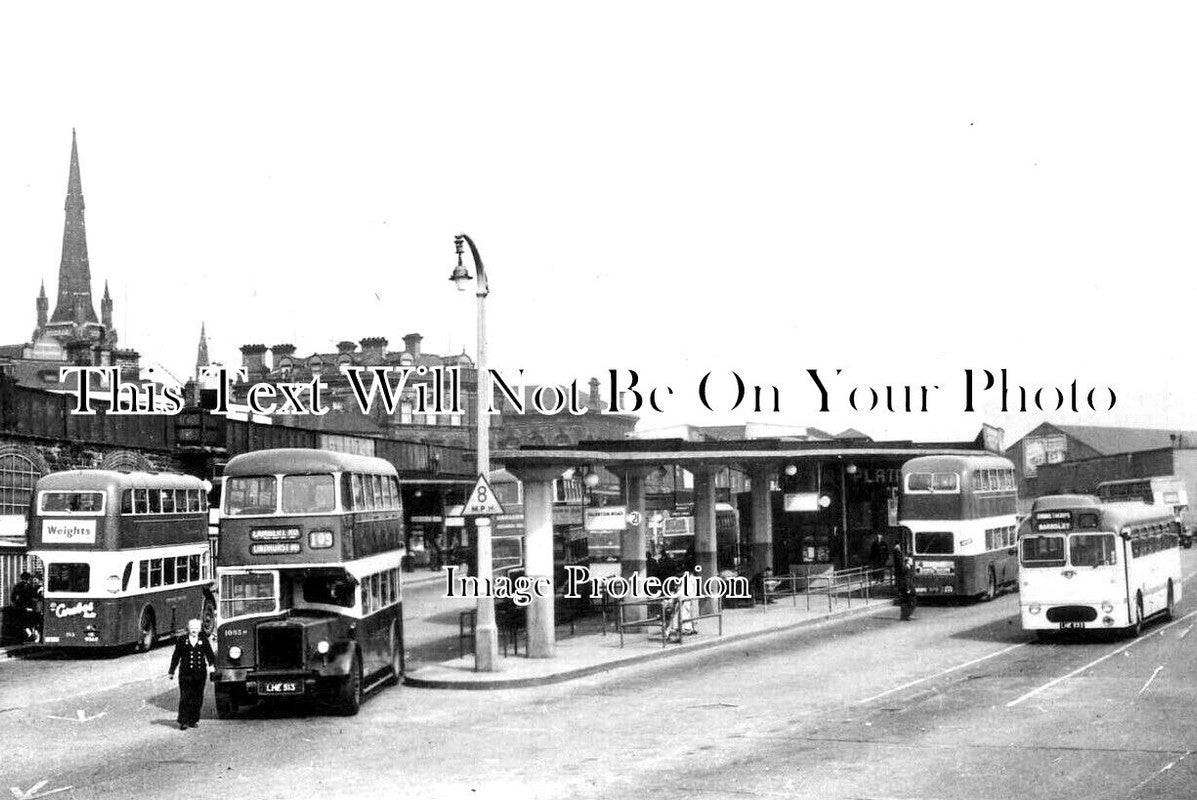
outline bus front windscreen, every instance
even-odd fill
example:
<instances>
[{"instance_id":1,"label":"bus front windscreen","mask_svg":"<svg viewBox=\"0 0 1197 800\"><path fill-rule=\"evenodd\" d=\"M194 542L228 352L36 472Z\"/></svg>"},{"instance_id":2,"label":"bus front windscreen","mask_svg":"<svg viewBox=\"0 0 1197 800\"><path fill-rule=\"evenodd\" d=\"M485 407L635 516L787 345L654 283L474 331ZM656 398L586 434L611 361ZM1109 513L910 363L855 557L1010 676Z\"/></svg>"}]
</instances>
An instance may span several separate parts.
<instances>
[{"instance_id":1,"label":"bus front windscreen","mask_svg":"<svg viewBox=\"0 0 1197 800\"><path fill-rule=\"evenodd\" d=\"M273 614L279 610L279 600L277 588L277 574L272 572L254 572L250 573L229 573L221 576L220 617L225 620L255 614Z\"/></svg>"},{"instance_id":2,"label":"bus front windscreen","mask_svg":"<svg viewBox=\"0 0 1197 800\"><path fill-rule=\"evenodd\" d=\"M1023 537L1021 542L1022 566L1030 568L1057 567L1065 565L1065 541L1063 536L1055 535L1029 535Z\"/></svg>"},{"instance_id":3,"label":"bus front windscreen","mask_svg":"<svg viewBox=\"0 0 1197 800\"><path fill-rule=\"evenodd\" d=\"M921 555L945 555L954 553L954 541L952 532L917 532L915 536L915 553Z\"/></svg>"},{"instance_id":4,"label":"bus front windscreen","mask_svg":"<svg viewBox=\"0 0 1197 800\"><path fill-rule=\"evenodd\" d=\"M1069 556L1072 567L1094 567L1115 565L1116 559L1115 537L1110 534L1074 534L1069 537Z\"/></svg>"}]
</instances>

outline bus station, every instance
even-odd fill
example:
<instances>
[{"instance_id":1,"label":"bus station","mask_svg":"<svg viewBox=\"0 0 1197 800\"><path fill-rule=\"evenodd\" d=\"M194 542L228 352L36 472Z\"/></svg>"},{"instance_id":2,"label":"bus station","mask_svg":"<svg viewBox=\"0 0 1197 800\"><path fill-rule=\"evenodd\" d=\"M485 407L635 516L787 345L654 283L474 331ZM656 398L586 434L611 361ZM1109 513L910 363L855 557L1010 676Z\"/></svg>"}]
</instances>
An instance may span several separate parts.
<instances>
[{"instance_id":1,"label":"bus station","mask_svg":"<svg viewBox=\"0 0 1197 800\"><path fill-rule=\"evenodd\" d=\"M649 548L647 479L662 469L679 468L693 476L694 566L708 576L720 571L716 530L716 475L729 468L745 475L747 490L732 499L739 515L740 540L737 573L755 577L769 570L780 576L831 573L863 566L877 532L892 546L899 534L897 506L902 465L914 457L934 455L977 455L1001 453L1001 430L986 426L972 442L871 441L866 439L811 441L772 439L733 441L689 442L675 439L584 442L576 446L522 448L497 452L494 458L523 483L525 573L530 577L553 577L553 484L571 471L606 471L618 477L628 522L621 536L620 571L624 577L646 573ZM527 656L549 659L555 655L554 597L534 597L527 608Z\"/></svg>"}]
</instances>

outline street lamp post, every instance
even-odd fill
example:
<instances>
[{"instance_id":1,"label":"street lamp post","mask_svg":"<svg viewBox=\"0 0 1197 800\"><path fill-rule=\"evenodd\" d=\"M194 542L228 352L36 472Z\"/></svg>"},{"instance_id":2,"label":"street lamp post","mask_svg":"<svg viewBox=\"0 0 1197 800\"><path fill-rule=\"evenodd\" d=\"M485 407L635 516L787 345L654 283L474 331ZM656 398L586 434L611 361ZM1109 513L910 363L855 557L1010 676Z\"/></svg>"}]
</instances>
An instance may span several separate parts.
<instances>
[{"instance_id":1,"label":"street lamp post","mask_svg":"<svg viewBox=\"0 0 1197 800\"><path fill-rule=\"evenodd\" d=\"M457 264L450 277L460 291L465 291L466 282L474 279L463 265L463 245L468 243L477 273L476 297L477 301L477 343L476 436L477 472L488 480L490 471L489 424L490 383L486 359L485 299L490 291L481 258L473 241L463 233L455 237ZM498 639L493 596L485 593L477 599L475 634L475 671L493 671L497 668L498 654ZM476 517L477 577L488 582L493 575L491 531L491 519L484 517Z\"/></svg>"}]
</instances>

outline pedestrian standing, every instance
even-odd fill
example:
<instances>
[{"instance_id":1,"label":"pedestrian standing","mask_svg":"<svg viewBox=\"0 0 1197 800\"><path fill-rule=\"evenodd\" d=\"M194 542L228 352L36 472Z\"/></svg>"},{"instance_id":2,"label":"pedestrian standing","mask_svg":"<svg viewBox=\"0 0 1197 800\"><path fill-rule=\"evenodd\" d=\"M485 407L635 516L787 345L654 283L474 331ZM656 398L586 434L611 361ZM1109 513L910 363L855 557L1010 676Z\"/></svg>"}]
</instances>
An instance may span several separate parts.
<instances>
[{"instance_id":1,"label":"pedestrian standing","mask_svg":"<svg viewBox=\"0 0 1197 800\"><path fill-rule=\"evenodd\" d=\"M29 572L25 571L21 573L19 582L14 585L10 598L12 606L17 610L18 622L22 628L24 636L26 642L36 642L40 640L39 628L40 622L37 606L41 591Z\"/></svg>"},{"instance_id":2,"label":"pedestrian standing","mask_svg":"<svg viewBox=\"0 0 1197 800\"><path fill-rule=\"evenodd\" d=\"M895 588L897 596L896 600L900 608L900 618L905 621L911 617L915 606L915 594L913 586L913 560L906 556L900 544L895 544L892 552Z\"/></svg>"},{"instance_id":3,"label":"pedestrian standing","mask_svg":"<svg viewBox=\"0 0 1197 800\"><path fill-rule=\"evenodd\" d=\"M875 540L871 543L868 558L868 562L871 573L871 578L872 582L878 583L883 581L885 567L888 560L888 554L883 533L878 531L875 535Z\"/></svg>"},{"instance_id":4,"label":"pedestrian standing","mask_svg":"<svg viewBox=\"0 0 1197 800\"><path fill-rule=\"evenodd\" d=\"M207 676L214 671L214 656L207 635L202 632L202 625L200 619L190 619L188 623L188 633L177 640L168 672L170 679L174 679L176 668L179 672L179 703L177 720L180 730L197 727L201 713Z\"/></svg>"}]
</instances>

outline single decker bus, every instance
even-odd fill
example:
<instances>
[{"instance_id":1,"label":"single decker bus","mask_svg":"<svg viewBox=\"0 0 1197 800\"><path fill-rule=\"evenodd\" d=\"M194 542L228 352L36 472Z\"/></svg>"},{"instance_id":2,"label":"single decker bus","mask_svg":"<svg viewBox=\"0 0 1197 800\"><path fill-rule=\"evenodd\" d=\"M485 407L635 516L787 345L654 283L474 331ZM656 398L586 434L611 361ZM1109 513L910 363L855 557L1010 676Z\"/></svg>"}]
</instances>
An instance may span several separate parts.
<instances>
[{"instance_id":1,"label":"single decker bus","mask_svg":"<svg viewBox=\"0 0 1197 800\"><path fill-rule=\"evenodd\" d=\"M1147 619L1157 615L1170 619L1181 596L1182 583L1178 542L1171 509L1139 503L1101 503L1096 496L1062 495L1038 498L1020 532L1021 572L1020 620L1024 630L1034 630L1042 640L1056 632L1073 629L1122 629L1137 637Z\"/></svg>"},{"instance_id":2,"label":"single decker bus","mask_svg":"<svg viewBox=\"0 0 1197 800\"><path fill-rule=\"evenodd\" d=\"M210 629L215 615L211 559L208 546L206 496L202 480L186 475L98 470L56 472L42 477L35 486L30 528L31 554L44 564L43 640L47 646L101 648L133 644L142 651L150 649L164 635L182 635L190 618L200 618Z\"/></svg>"},{"instance_id":3,"label":"single decker bus","mask_svg":"<svg viewBox=\"0 0 1197 800\"><path fill-rule=\"evenodd\" d=\"M243 454L230 460L224 473L217 573L220 595L216 655L215 694L218 717L229 718L240 715L248 705L277 698L309 697L348 715L357 714L366 692L380 684L401 681L404 656L400 570L405 543L400 487L395 467L384 459L312 449L275 449Z\"/></svg>"},{"instance_id":4,"label":"single decker bus","mask_svg":"<svg viewBox=\"0 0 1197 800\"><path fill-rule=\"evenodd\" d=\"M1017 585L1018 575L1016 512L1017 494L1013 462L998 456L979 454L917 457L902 465L898 524L908 530L907 554L913 556L915 592L922 595L981 597L992 600L1003 586Z\"/></svg>"}]
</instances>

